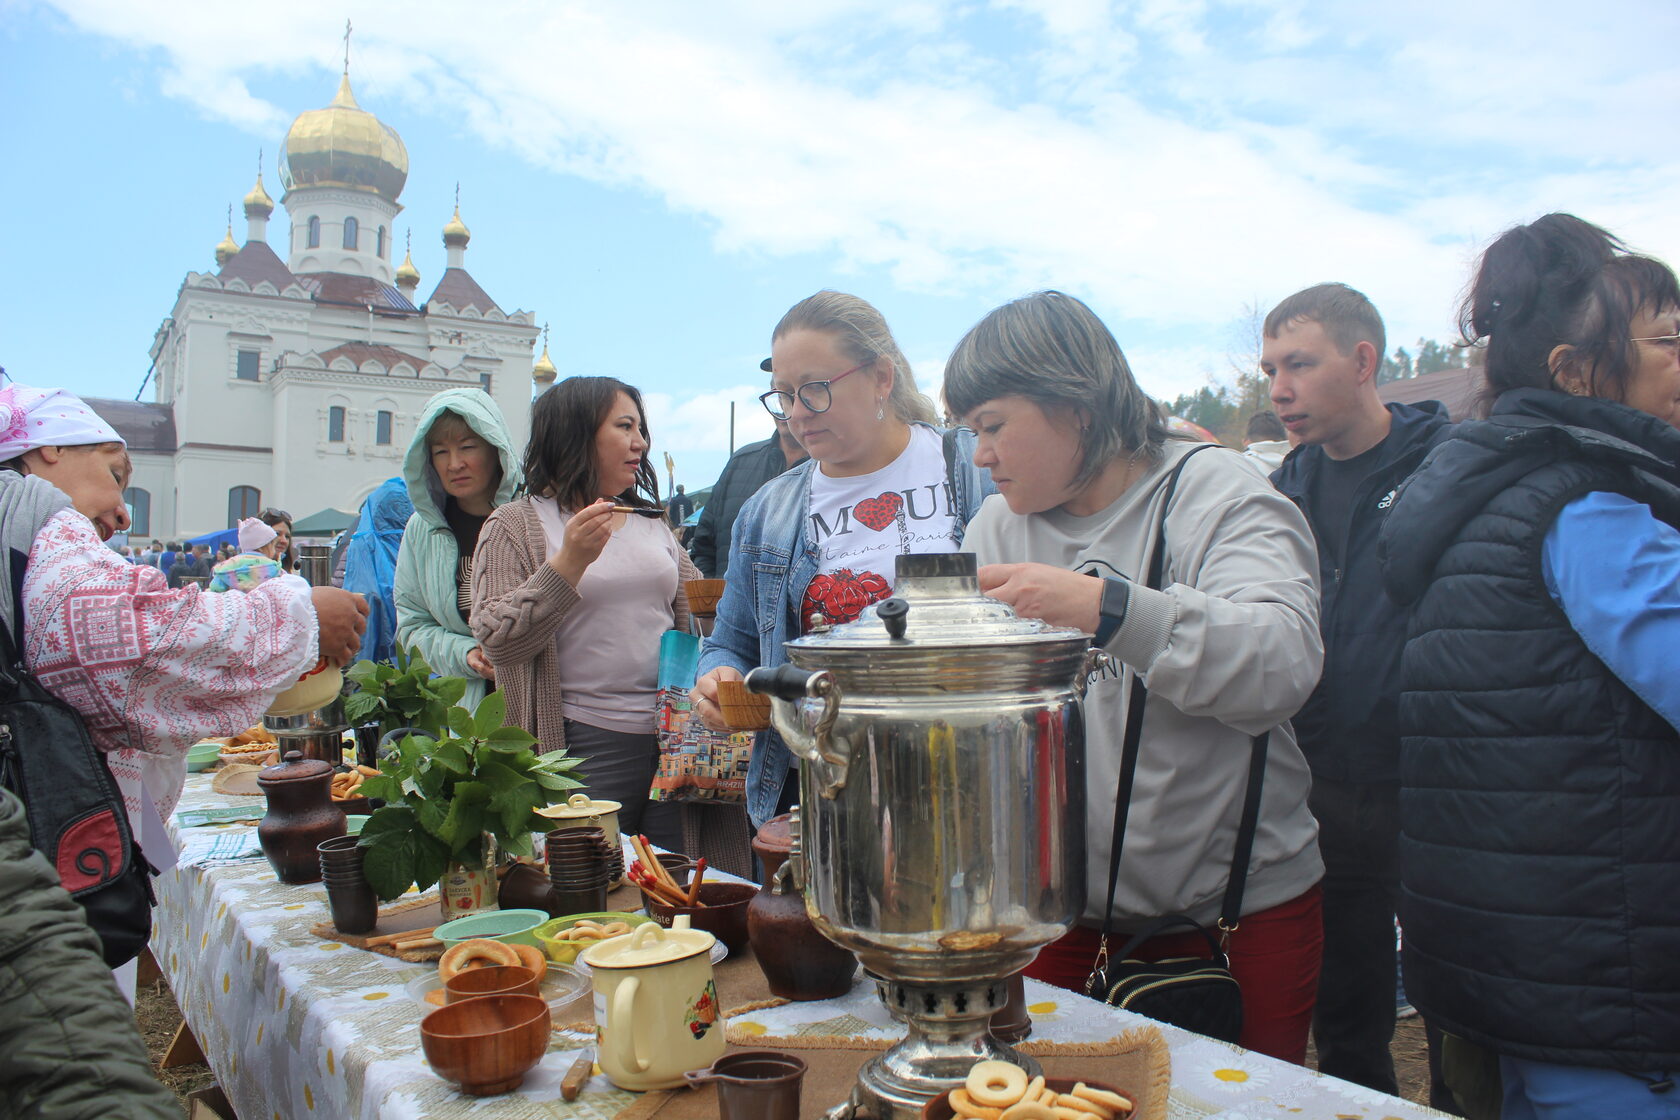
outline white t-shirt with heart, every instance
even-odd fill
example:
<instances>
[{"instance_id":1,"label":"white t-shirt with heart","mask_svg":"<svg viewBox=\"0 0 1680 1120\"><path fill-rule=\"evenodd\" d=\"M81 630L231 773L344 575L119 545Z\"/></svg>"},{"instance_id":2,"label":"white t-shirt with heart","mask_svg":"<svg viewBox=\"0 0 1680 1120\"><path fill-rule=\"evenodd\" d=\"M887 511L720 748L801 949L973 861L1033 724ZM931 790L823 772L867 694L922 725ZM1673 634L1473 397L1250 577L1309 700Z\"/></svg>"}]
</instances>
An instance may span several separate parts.
<instances>
[{"instance_id":1,"label":"white t-shirt with heart","mask_svg":"<svg viewBox=\"0 0 1680 1120\"><path fill-rule=\"evenodd\" d=\"M806 588L801 613L801 631L809 632L813 612L836 624L851 621L868 605L891 596L898 555L956 552L963 528L955 513L954 495L947 473L941 436L930 428L913 425L906 449L888 466L866 475L831 479L819 467L813 472L805 536L819 551L819 571Z\"/></svg>"}]
</instances>

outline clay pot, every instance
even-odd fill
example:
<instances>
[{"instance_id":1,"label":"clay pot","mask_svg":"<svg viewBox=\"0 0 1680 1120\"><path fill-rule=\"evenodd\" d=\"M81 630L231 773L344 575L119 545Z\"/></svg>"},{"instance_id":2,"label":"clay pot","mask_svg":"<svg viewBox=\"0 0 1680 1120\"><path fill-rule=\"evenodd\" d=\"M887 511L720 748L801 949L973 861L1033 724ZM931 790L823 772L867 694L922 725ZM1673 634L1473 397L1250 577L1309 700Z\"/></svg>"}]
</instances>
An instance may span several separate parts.
<instances>
[{"instance_id":1,"label":"clay pot","mask_svg":"<svg viewBox=\"0 0 1680 1120\"><path fill-rule=\"evenodd\" d=\"M802 894L793 887L790 861L793 846L791 813L768 820L752 840L752 848L764 867L764 886L749 905L747 915L748 934L756 958L774 996L799 1001L833 998L849 992L857 969L856 957L823 937L806 912Z\"/></svg>"},{"instance_id":2,"label":"clay pot","mask_svg":"<svg viewBox=\"0 0 1680 1120\"><path fill-rule=\"evenodd\" d=\"M321 880L318 844L347 833L347 814L330 799L330 786L333 767L324 761L304 759L300 752L293 751L279 764L259 771L256 782L267 798L267 812L257 827L260 846L280 881L291 884L315 883Z\"/></svg>"}]
</instances>

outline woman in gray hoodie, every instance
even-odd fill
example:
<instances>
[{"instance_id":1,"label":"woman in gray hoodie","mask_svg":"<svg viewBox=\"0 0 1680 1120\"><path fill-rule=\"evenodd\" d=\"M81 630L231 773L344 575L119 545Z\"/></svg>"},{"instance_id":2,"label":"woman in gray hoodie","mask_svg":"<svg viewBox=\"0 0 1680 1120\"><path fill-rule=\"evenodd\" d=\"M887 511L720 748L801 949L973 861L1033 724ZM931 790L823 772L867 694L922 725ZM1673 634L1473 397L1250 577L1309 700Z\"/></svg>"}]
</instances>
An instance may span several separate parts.
<instances>
[{"instance_id":1,"label":"woman in gray hoodie","mask_svg":"<svg viewBox=\"0 0 1680 1120\"><path fill-rule=\"evenodd\" d=\"M1307 803L1309 772L1287 722L1318 682L1322 657L1314 543L1303 514L1238 453L1170 437L1157 407L1138 387L1114 338L1084 303L1057 292L1042 292L994 310L959 343L944 373L947 404L978 433L974 460L999 487L969 525L964 544L979 556L981 589L1029 616L1093 633L1124 670L1091 685L1086 697L1087 909L1079 926L1043 951L1028 976L1079 989L1095 962L1107 895L1120 763L1132 677L1140 674L1148 695L1112 919L1122 941L1170 913L1213 927L1230 876L1255 737L1268 732L1260 809L1240 919L1225 945L1246 1006L1240 1044L1285 1060L1304 1061L1322 942L1318 883L1324 872ZM1133 957L1207 956L1208 943L1192 933L1153 937ZM1160 590L1145 586L1150 554L1164 516L1166 548ZM1178 485L1168 501L1168 481L1182 464Z\"/></svg>"}]
</instances>

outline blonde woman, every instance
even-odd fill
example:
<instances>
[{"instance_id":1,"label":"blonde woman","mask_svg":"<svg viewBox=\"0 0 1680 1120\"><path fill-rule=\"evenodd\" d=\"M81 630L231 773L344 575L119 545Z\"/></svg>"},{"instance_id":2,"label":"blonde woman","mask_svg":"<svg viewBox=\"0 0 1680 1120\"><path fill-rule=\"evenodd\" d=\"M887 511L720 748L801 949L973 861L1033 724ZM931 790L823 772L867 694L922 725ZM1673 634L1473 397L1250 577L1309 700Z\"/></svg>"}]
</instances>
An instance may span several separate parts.
<instances>
[{"instance_id":1,"label":"blonde woman","mask_svg":"<svg viewBox=\"0 0 1680 1120\"><path fill-rule=\"evenodd\" d=\"M783 420L810 458L764 485L744 506L733 528L726 588L712 633L703 648L694 698L700 718L717 730L725 727L717 701L717 681L737 680L755 666L775 666L784 662L783 644L818 624L843 624L892 592L896 555L957 552L967 523L992 488L988 474L972 465L973 433L935 428L933 404L917 390L911 370L879 311L859 297L825 290L802 301L786 313L772 334L771 389L759 398L774 419ZM793 803L792 756L775 731L765 731L755 747L748 779L748 811L756 827Z\"/></svg>"}]
</instances>

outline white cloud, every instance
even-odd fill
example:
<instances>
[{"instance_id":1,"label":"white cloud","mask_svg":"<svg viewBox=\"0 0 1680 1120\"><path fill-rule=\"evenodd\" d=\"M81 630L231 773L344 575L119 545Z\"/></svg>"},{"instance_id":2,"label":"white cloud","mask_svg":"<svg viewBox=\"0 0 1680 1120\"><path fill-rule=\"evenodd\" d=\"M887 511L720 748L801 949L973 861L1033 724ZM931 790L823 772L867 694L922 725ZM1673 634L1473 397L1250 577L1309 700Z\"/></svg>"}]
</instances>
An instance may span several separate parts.
<instances>
[{"instance_id":1,"label":"white cloud","mask_svg":"<svg viewBox=\"0 0 1680 1120\"><path fill-rule=\"evenodd\" d=\"M1363 6L1208 0L998 0L987 6L859 0L823 5L662 0L634 5L480 3L469 13L443 0L359 3L352 71L364 104L387 113L443 115L544 169L655 194L674 210L701 216L724 252L836 255L838 269L884 267L903 288L997 300L1044 285L1079 293L1107 318L1173 337L1200 330L1208 344L1127 348L1150 391L1167 397L1226 369L1227 323L1244 303L1268 304L1309 283L1342 278L1372 295L1397 339L1446 335L1476 247L1513 221L1569 206L1662 256L1680 256L1680 219L1662 188L1680 168L1660 124L1680 85L1664 48L1680 29L1680 6L1607 0L1589 21L1560 0ZM211 4L58 0L75 25L164 58L164 92L268 137L289 114L249 92L264 74L336 67L343 6L300 0L259 32ZM751 386L652 403L664 446L720 449L727 443L727 401ZM1002 48L969 26L983 18L1008 26Z\"/></svg>"}]
</instances>

